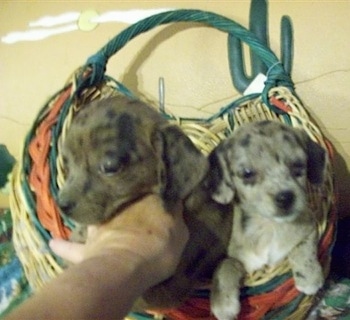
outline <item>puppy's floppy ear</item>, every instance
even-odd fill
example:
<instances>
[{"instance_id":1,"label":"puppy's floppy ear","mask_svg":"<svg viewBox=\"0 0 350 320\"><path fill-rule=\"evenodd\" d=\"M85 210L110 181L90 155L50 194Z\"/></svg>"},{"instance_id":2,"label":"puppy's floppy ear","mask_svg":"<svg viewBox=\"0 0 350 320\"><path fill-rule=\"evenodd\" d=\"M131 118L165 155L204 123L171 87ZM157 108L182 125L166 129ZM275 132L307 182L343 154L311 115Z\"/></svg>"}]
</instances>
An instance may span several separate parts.
<instances>
[{"instance_id":1,"label":"puppy's floppy ear","mask_svg":"<svg viewBox=\"0 0 350 320\"><path fill-rule=\"evenodd\" d=\"M229 166L228 159L224 159L226 154L225 149L227 149L226 144L222 142L213 150L209 156L209 171L205 181L205 184L211 195L212 199L222 204L226 204L230 203L233 199L234 195L234 191L233 178Z\"/></svg>"},{"instance_id":2,"label":"puppy's floppy ear","mask_svg":"<svg viewBox=\"0 0 350 320\"><path fill-rule=\"evenodd\" d=\"M326 153L324 149L316 142L312 141L310 137L307 137L306 149L307 155L307 174L309 181L313 184L320 184L324 181L326 161Z\"/></svg>"},{"instance_id":3,"label":"puppy's floppy ear","mask_svg":"<svg viewBox=\"0 0 350 320\"><path fill-rule=\"evenodd\" d=\"M203 179L208 169L208 162L206 158L195 146L180 128L174 125L169 125L159 130L153 140L153 144L162 157L165 169L163 176L164 181L162 195L166 203L174 203L181 199L186 198L190 193Z\"/></svg>"}]
</instances>

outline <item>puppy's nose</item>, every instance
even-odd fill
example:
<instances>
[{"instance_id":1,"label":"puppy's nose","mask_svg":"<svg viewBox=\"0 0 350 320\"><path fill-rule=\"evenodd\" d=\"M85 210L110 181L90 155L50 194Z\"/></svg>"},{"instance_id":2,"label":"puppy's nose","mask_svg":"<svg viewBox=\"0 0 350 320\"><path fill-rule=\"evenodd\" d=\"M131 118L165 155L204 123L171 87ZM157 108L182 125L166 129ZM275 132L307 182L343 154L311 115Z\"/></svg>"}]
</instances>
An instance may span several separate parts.
<instances>
[{"instance_id":1,"label":"puppy's nose","mask_svg":"<svg viewBox=\"0 0 350 320\"><path fill-rule=\"evenodd\" d=\"M60 209L64 214L69 215L74 207L75 207L75 203L72 201L67 200L63 200L59 199L58 201L58 205Z\"/></svg>"},{"instance_id":2,"label":"puppy's nose","mask_svg":"<svg viewBox=\"0 0 350 320\"><path fill-rule=\"evenodd\" d=\"M295 198L295 194L291 191L280 191L275 197L275 202L278 208L286 210L288 209L293 205Z\"/></svg>"}]
</instances>

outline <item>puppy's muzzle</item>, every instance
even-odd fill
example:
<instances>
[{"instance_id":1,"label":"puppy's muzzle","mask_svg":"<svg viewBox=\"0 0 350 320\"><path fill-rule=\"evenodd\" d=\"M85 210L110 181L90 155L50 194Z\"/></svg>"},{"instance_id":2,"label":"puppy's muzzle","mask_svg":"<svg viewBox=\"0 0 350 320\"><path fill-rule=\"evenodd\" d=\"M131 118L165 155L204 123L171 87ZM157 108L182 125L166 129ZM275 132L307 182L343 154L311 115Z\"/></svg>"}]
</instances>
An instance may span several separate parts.
<instances>
[{"instance_id":1,"label":"puppy's muzzle","mask_svg":"<svg viewBox=\"0 0 350 320\"><path fill-rule=\"evenodd\" d=\"M293 192L289 190L284 190L286 191L282 191L276 194L274 200L275 204L278 208L286 211L292 208L293 205L295 201L296 196L295 196L294 192Z\"/></svg>"}]
</instances>

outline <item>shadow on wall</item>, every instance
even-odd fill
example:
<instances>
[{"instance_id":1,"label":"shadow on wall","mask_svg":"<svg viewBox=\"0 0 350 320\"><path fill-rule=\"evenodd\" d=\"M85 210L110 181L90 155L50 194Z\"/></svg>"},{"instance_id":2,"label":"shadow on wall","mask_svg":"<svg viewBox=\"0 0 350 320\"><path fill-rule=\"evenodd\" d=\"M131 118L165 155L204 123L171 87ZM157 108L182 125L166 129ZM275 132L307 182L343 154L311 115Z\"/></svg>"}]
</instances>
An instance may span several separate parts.
<instances>
[{"instance_id":1,"label":"shadow on wall","mask_svg":"<svg viewBox=\"0 0 350 320\"><path fill-rule=\"evenodd\" d=\"M195 28L204 28L207 26L203 26L193 23L194 24L183 22L185 23L178 23L166 26L149 41L147 43L137 54L133 60L130 64L131 66L125 73L122 77L121 82L136 95L143 98L143 99L147 99L141 91L140 93L139 86L140 80L138 74L139 69L157 47L165 41L168 40L175 35L183 31L186 31ZM174 56L177 53L173 52ZM154 101L151 102L154 103Z\"/></svg>"}]
</instances>

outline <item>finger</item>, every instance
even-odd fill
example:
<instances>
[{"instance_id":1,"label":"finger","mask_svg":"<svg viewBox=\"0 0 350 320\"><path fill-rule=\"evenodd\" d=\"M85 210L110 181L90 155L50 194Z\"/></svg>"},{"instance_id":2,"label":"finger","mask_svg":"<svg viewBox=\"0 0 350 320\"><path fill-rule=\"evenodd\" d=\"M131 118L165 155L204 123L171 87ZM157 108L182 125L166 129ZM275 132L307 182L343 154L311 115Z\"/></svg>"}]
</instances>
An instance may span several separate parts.
<instances>
[{"instance_id":1,"label":"finger","mask_svg":"<svg viewBox=\"0 0 350 320\"><path fill-rule=\"evenodd\" d=\"M87 238L93 238L98 230L98 227L95 225L89 225L87 228Z\"/></svg>"},{"instance_id":2,"label":"finger","mask_svg":"<svg viewBox=\"0 0 350 320\"><path fill-rule=\"evenodd\" d=\"M64 259L69 261L73 263L78 263L82 261L83 259L84 244L71 242L60 239L54 239L50 240L49 245L52 251L57 255Z\"/></svg>"}]
</instances>

